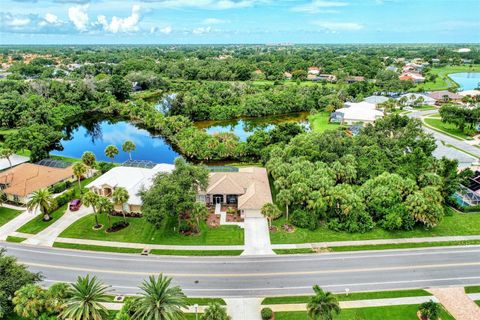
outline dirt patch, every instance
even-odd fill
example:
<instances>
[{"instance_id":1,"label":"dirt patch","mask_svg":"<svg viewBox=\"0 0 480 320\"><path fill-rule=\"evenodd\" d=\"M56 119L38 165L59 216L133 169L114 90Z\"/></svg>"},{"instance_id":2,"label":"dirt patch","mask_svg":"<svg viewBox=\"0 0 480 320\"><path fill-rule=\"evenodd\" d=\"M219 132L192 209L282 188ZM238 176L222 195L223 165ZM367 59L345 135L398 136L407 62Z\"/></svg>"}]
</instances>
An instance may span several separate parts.
<instances>
[{"instance_id":1,"label":"dirt patch","mask_svg":"<svg viewBox=\"0 0 480 320\"><path fill-rule=\"evenodd\" d=\"M274 233L278 232L278 227L276 226L272 226L270 227L269 228L270 232Z\"/></svg>"},{"instance_id":2,"label":"dirt patch","mask_svg":"<svg viewBox=\"0 0 480 320\"><path fill-rule=\"evenodd\" d=\"M97 226L96 227L95 225L91 228L95 231L101 230L104 226L101 224L100 224Z\"/></svg>"},{"instance_id":3,"label":"dirt patch","mask_svg":"<svg viewBox=\"0 0 480 320\"><path fill-rule=\"evenodd\" d=\"M282 230L288 233L293 233L295 231L295 227L289 224L286 224L282 225Z\"/></svg>"}]
</instances>

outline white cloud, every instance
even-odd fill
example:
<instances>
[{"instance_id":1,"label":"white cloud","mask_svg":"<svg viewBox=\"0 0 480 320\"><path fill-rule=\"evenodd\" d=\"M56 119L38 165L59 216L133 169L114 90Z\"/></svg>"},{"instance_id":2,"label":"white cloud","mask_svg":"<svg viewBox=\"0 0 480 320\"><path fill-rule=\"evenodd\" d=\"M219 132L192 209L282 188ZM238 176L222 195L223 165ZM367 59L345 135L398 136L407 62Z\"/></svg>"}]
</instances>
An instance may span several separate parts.
<instances>
[{"instance_id":1,"label":"white cloud","mask_svg":"<svg viewBox=\"0 0 480 320\"><path fill-rule=\"evenodd\" d=\"M87 12L89 4L84 4L86 5L81 5L70 7L68 10L68 16L71 22L73 23L77 30L82 31L87 31L87 30L89 19Z\"/></svg>"},{"instance_id":2,"label":"white cloud","mask_svg":"<svg viewBox=\"0 0 480 320\"><path fill-rule=\"evenodd\" d=\"M212 28L209 26L207 27L199 27L192 30L193 34L202 34L211 32Z\"/></svg>"},{"instance_id":3,"label":"white cloud","mask_svg":"<svg viewBox=\"0 0 480 320\"><path fill-rule=\"evenodd\" d=\"M28 18L14 18L6 23L12 27L22 27L27 26L30 22L31 20Z\"/></svg>"},{"instance_id":4,"label":"white cloud","mask_svg":"<svg viewBox=\"0 0 480 320\"><path fill-rule=\"evenodd\" d=\"M338 31L354 31L359 30L364 28L365 27L361 24L353 22L326 22L317 21L312 23L315 24L315 25L327 30L335 32Z\"/></svg>"},{"instance_id":5,"label":"white cloud","mask_svg":"<svg viewBox=\"0 0 480 320\"><path fill-rule=\"evenodd\" d=\"M46 13L44 17L44 20L49 23L52 24L58 24L60 21L58 17L54 14L50 13Z\"/></svg>"},{"instance_id":6,"label":"white cloud","mask_svg":"<svg viewBox=\"0 0 480 320\"><path fill-rule=\"evenodd\" d=\"M122 32L134 32L139 30L138 25L141 19L140 10L140 5L133 5L132 8L131 15L125 18L121 18L113 16L110 24L107 19L104 15L99 15L97 18L97 23L101 25L104 31L115 33Z\"/></svg>"},{"instance_id":7,"label":"white cloud","mask_svg":"<svg viewBox=\"0 0 480 320\"><path fill-rule=\"evenodd\" d=\"M234 9L251 7L257 4L264 3L269 3L271 0L145 0L143 1L159 3L159 7L160 6L168 8L183 8L187 7L192 8L210 9L219 10Z\"/></svg>"},{"instance_id":8,"label":"white cloud","mask_svg":"<svg viewBox=\"0 0 480 320\"><path fill-rule=\"evenodd\" d=\"M227 21L222 19L214 18L207 18L203 20L202 23L203 24L211 25L212 24L219 24L226 23Z\"/></svg>"},{"instance_id":9,"label":"white cloud","mask_svg":"<svg viewBox=\"0 0 480 320\"><path fill-rule=\"evenodd\" d=\"M318 0L312 0L311 3L306 4L297 6L292 8L291 10L296 12L315 13L334 13L338 11L327 9L325 8L336 8L341 7L348 6L347 2L340 1Z\"/></svg>"},{"instance_id":10,"label":"white cloud","mask_svg":"<svg viewBox=\"0 0 480 320\"><path fill-rule=\"evenodd\" d=\"M167 26L165 27L160 29L160 32L166 34L170 34L172 32L172 28L171 26Z\"/></svg>"}]
</instances>

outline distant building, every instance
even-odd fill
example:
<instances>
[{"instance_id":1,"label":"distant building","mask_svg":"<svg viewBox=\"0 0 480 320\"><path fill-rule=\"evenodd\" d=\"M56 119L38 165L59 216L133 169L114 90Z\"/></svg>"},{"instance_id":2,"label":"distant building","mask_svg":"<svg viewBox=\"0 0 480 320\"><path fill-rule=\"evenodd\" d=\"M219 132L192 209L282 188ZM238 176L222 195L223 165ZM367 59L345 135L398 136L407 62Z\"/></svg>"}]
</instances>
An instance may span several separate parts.
<instances>
[{"instance_id":1,"label":"distant building","mask_svg":"<svg viewBox=\"0 0 480 320\"><path fill-rule=\"evenodd\" d=\"M462 91L458 92L458 95L462 95L460 96L464 97L466 96L475 97L480 95L480 90L464 90L466 91Z\"/></svg>"},{"instance_id":2,"label":"distant building","mask_svg":"<svg viewBox=\"0 0 480 320\"><path fill-rule=\"evenodd\" d=\"M407 93L409 94L404 94L399 96L398 99L400 99L405 96L406 100L405 105L407 106L411 106L415 104L418 99L423 99L422 105L429 105L434 106L436 102L436 100L428 96L428 95L416 93Z\"/></svg>"},{"instance_id":3,"label":"distant building","mask_svg":"<svg viewBox=\"0 0 480 320\"><path fill-rule=\"evenodd\" d=\"M366 102L355 103L351 102L346 102L344 108L338 109L334 112L342 115L335 115L336 119L341 117L341 123L344 124L349 124L349 125L361 123L372 123L378 119L383 117L384 115L383 111L377 110L375 104L370 103Z\"/></svg>"},{"instance_id":4,"label":"distant building","mask_svg":"<svg viewBox=\"0 0 480 320\"><path fill-rule=\"evenodd\" d=\"M386 70L394 72L397 72L398 70L398 68L394 66L390 66L386 67Z\"/></svg>"},{"instance_id":5,"label":"distant building","mask_svg":"<svg viewBox=\"0 0 480 320\"><path fill-rule=\"evenodd\" d=\"M284 72L284 78L290 80L292 78L292 74L288 72Z\"/></svg>"},{"instance_id":6,"label":"distant building","mask_svg":"<svg viewBox=\"0 0 480 320\"><path fill-rule=\"evenodd\" d=\"M361 76L349 76L351 77L347 77L346 80L347 83L361 82L366 80L365 77Z\"/></svg>"},{"instance_id":7,"label":"distant building","mask_svg":"<svg viewBox=\"0 0 480 320\"><path fill-rule=\"evenodd\" d=\"M329 74L319 74L315 80L320 81L336 82L337 81L337 77L335 75Z\"/></svg>"},{"instance_id":8,"label":"distant building","mask_svg":"<svg viewBox=\"0 0 480 320\"><path fill-rule=\"evenodd\" d=\"M457 50L456 51L456 52L461 53L467 53L471 52L471 49L469 48L461 48Z\"/></svg>"},{"instance_id":9,"label":"distant building","mask_svg":"<svg viewBox=\"0 0 480 320\"><path fill-rule=\"evenodd\" d=\"M25 163L29 161L29 158L27 157L14 154L15 155L10 156L9 159L10 161L4 158L0 158L0 171L11 168L10 167L10 165L13 167L23 163Z\"/></svg>"},{"instance_id":10,"label":"distant building","mask_svg":"<svg viewBox=\"0 0 480 320\"><path fill-rule=\"evenodd\" d=\"M443 91L437 91L431 92L427 95L431 98L434 99L438 102L461 101L463 97L460 94L454 93L445 90Z\"/></svg>"},{"instance_id":11,"label":"distant building","mask_svg":"<svg viewBox=\"0 0 480 320\"><path fill-rule=\"evenodd\" d=\"M389 98L384 96L373 95L368 97L367 97L362 101L367 102L376 105L383 103L389 100Z\"/></svg>"},{"instance_id":12,"label":"distant building","mask_svg":"<svg viewBox=\"0 0 480 320\"><path fill-rule=\"evenodd\" d=\"M320 73L320 69L317 67L312 67L314 66L308 68L308 74L315 75L319 75Z\"/></svg>"}]
</instances>

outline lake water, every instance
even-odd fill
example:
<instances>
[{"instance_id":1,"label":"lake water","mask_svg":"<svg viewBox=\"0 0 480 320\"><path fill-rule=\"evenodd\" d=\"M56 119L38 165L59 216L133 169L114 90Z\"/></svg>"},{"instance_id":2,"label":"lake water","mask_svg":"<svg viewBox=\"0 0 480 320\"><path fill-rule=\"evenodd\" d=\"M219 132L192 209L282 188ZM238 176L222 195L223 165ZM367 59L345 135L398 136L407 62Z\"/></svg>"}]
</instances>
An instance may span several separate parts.
<instances>
[{"instance_id":1,"label":"lake water","mask_svg":"<svg viewBox=\"0 0 480 320\"><path fill-rule=\"evenodd\" d=\"M92 121L81 124L75 127L67 128L67 134L70 139L62 140L64 151L52 151L50 154L76 158L80 158L85 151L89 151L93 152L99 161L112 161L104 155L105 148L109 145L115 145L119 150L119 154L115 157L114 162L121 163L129 159L128 154L122 151L121 146L125 140L131 140L136 144L136 149L132 154L133 160L149 160L158 163L173 163L174 159L179 156L161 136L158 136L125 121L109 120L98 121L93 119Z\"/></svg>"},{"instance_id":2,"label":"lake water","mask_svg":"<svg viewBox=\"0 0 480 320\"><path fill-rule=\"evenodd\" d=\"M465 72L463 73L457 73L449 74L449 77L454 81L460 85L460 90L464 91L467 90L472 90L478 87L480 87L480 72Z\"/></svg>"}]
</instances>

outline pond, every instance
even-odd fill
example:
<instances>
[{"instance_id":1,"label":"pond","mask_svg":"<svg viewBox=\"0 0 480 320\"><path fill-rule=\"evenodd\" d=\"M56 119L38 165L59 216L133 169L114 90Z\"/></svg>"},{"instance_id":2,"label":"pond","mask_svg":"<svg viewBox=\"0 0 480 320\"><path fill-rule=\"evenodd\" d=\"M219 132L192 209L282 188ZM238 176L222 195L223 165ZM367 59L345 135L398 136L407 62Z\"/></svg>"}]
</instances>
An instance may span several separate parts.
<instances>
[{"instance_id":1,"label":"pond","mask_svg":"<svg viewBox=\"0 0 480 320\"><path fill-rule=\"evenodd\" d=\"M246 141L249 136L253 134L254 131L258 129L269 130L276 124L291 122L295 122L300 123L308 127L307 117L309 116L309 112L301 112L287 115L283 115L254 118L246 118L224 121L199 121L194 124L198 127L197 128L206 130L209 134L222 133L228 132L233 133L239 137L240 141Z\"/></svg>"},{"instance_id":2,"label":"pond","mask_svg":"<svg viewBox=\"0 0 480 320\"><path fill-rule=\"evenodd\" d=\"M130 123L116 119L103 120L99 120L94 117L89 121L83 121L79 124L66 128L67 139L61 140L64 151L52 151L51 154L75 158L80 158L85 151L89 151L93 152L99 161L112 161L104 155L105 148L109 145L115 145L119 150L119 154L115 157L114 161L121 164L129 159L128 153L123 152L121 147L124 141L129 140L133 141L136 145L136 149L132 154L133 160L149 160L156 163L172 163L178 155L166 141L162 137L149 132Z\"/></svg>"},{"instance_id":3,"label":"pond","mask_svg":"<svg viewBox=\"0 0 480 320\"><path fill-rule=\"evenodd\" d=\"M449 74L448 76L460 86L460 90L464 91L467 90L472 90L478 87L480 87L480 72L465 72L461 73L457 73Z\"/></svg>"}]
</instances>

